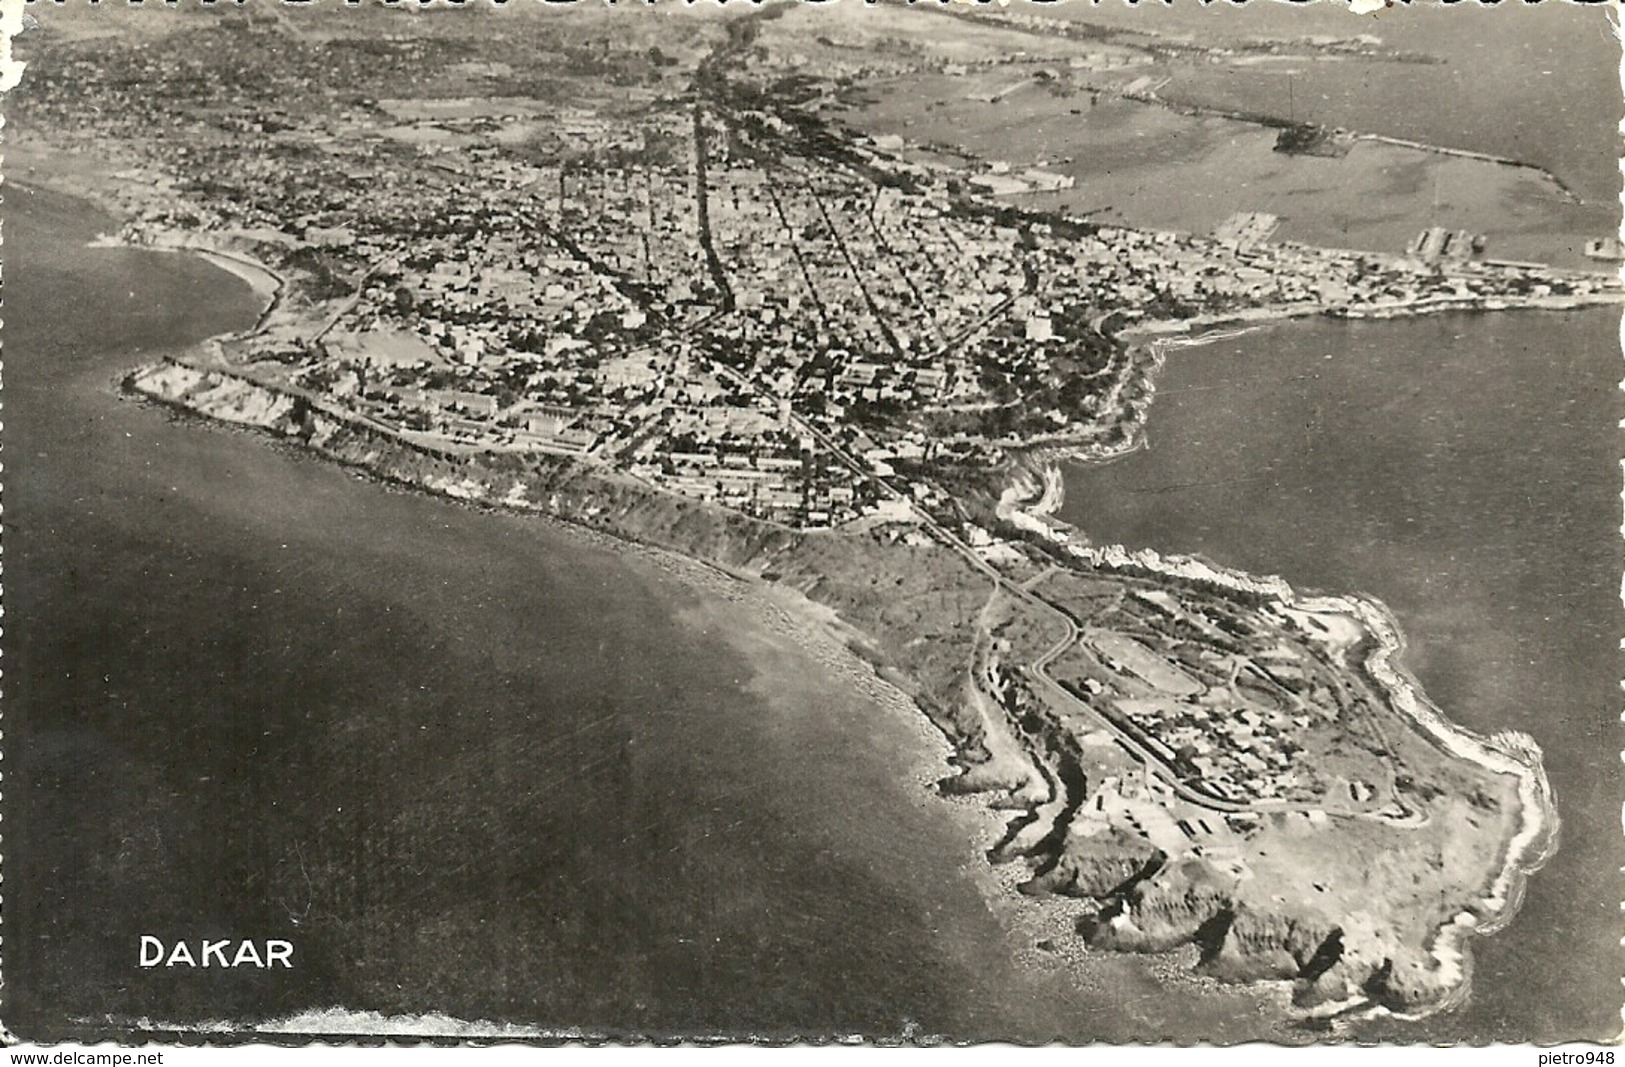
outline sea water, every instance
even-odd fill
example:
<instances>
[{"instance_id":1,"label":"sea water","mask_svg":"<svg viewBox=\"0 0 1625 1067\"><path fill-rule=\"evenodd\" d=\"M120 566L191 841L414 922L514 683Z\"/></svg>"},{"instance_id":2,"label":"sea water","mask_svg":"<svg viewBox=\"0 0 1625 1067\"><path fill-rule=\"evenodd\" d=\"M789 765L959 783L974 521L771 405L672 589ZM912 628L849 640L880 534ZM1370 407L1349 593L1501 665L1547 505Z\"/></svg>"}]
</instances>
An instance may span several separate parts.
<instances>
[{"instance_id":1,"label":"sea water","mask_svg":"<svg viewBox=\"0 0 1625 1067\"><path fill-rule=\"evenodd\" d=\"M137 1023L251 1022L328 1009L494 1020L588 1032L1052 1039L1244 1039L1275 1032L1282 1016L1272 995L1163 982L1157 962L1104 954L1077 971L1033 956L1026 899L997 889L979 853L996 824L976 802L938 799L921 779L947 773L943 746L913 713L880 706L720 593L677 580L647 559L533 517L487 513L380 485L285 445L120 396L116 383L131 367L208 335L252 324L258 309L243 283L189 255L84 246L104 222L77 203L11 186L8 190L5 429L7 1025L30 1039L115 1033ZM140 939L284 939L295 946L292 969L140 967Z\"/></svg>"},{"instance_id":2,"label":"sea water","mask_svg":"<svg viewBox=\"0 0 1625 1067\"><path fill-rule=\"evenodd\" d=\"M1501 934L1477 942L1473 994L1465 1007L1427 1022L1372 1031L1391 1036L1545 1041L1613 1035L1619 1026L1617 871L1625 857L1616 816L1622 781L1619 753L1620 516L1618 312L1603 309L1572 313L1455 314L1378 322L1302 321L1169 352L1149 418L1146 448L1111 463L1068 467L1063 515L1097 542L1197 554L1246 571L1279 574L1302 589L1374 594L1393 608L1410 642L1404 659L1448 717L1482 733L1511 727L1531 733L1543 748L1562 818L1562 846L1556 858L1532 879L1521 915Z\"/></svg>"}]
</instances>

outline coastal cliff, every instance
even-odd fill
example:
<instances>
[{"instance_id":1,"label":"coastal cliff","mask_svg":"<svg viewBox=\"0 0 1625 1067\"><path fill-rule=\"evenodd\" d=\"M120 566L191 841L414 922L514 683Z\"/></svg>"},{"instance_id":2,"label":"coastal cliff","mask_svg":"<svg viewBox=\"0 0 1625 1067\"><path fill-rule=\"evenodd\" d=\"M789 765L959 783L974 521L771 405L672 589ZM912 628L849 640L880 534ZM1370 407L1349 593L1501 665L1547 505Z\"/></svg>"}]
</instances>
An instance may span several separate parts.
<instances>
[{"instance_id":1,"label":"coastal cliff","mask_svg":"<svg viewBox=\"0 0 1625 1067\"><path fill-rule=\"evenodd\" d=\"M1259 879L1262 851L1240 863L1195 855L1174 858L1123 835L1070 836L1053 847L1031 889L1097 899L1105 906L1079 929L1091 946L1122 951L1160 952L1189 943L1202 952L1198 971L1227 982L1290 982L1295 1004L1327 1014L1379 1008L1408 1018L1433 1013L1464 998L1471 982L1471 935L1495 933L1518 911L1527 878L1555 853L1561 826L1538 744L1517 730L1481 736L1445 718L1399 661L1406 645L1397 622L1381 602L1358 596L1302 596L1280 577L1248 574L1195 558L1092 544L1049 517L1061 505L1055 461L1070 457L1053 449L1015 466L997 510L1004 523L1039 535L1051 550L1101 573L1147 577L1245 599L1320 631L1322 643L1374 692L1438 760L1434 785L1400 781L1410 811L1384 828L1380 819L1284 811L1264 816L1283 843L1303 838L1308 828L1293 823L1301 814L1334 826L1356 855L1369 855L1374 871L1339 873L1365 886L1354 909L1319 898L1330 886L1311 880L1312 894L1281 894L1279 879ZM1493 845L1497 857L1450 907L1439 907L1418 923L1420 893L1405 906L1404 871L1415 881L1441 880L1466 866L1460 842L1471 836ZM1379 836L1390 841L1366 853Z\"/></svg>"},{"instance_id":2,"label":"coastal cliff","mask_svg":"<svg viewBox=\"0 0 1625 1067\"><path fill-rule=\"evenodd\" d=\"M747 581L769 581L835 613L845 646L918 707L953 745L956 774L939 783L943 793L987 795L989 806L1019 811L994 861L1027 863L1034 872L1021 891L1074 897L1096 906L1077 931L1091 949L1151 953L1197 945L1200 972L1226 982L1289 982L1298 1006L1328 1012L1376 1007L1414 1015L1454 1002L1467 988L1466 936L1495 929L1517 908L1523 878L1543 861L1555 841L1555 817L1535 746L1522 735L1481 739L1450 725L1391 664L1401 639L1379 605L1345 599L1296 600L1286 584L1213 567L1200 561L1067 543L1066 553L1103 578L1119 572L1264 597L1360 620L1360 665L1430 739L1468 768L1448 771L1425 817L1490 841L1506 817L1518 823L1488 884L1462 887L1442 909L1397 898L1354 910L1274 889L1315 871L1299 858L1273 870L1255 859L1249 872L1194 854L1172 855L1141 837L1089 822L1078 811L1100 788L1100 775L1052 714L1030 706L1017 721L987 714L965 697L966 669L989 598L988 580L957 553L936 543L906 544L875 530L862 534L788 529L656 489L624 473L576 457L453 452L417 444L312 401L217 368L168 359L133 371L123 382L129 391L181 410L272 434L380 479L473 504L533 512L680 554ZM1343 820L1334 829L1356 856L1392 854L1372 865L1369 893L1403 881L1408 866L1448 882L1449 848L1430 835L1395 846L1393 830L1376 821ZM1024 465L999 508L1002 517L1035 516L1015 503L1025 497L1058 507L1060 483L1046 463ZM1289 842L1311 833L1296 815L1267 818L1266 830ZM1496 793L1472 767L1517 786ZM1047 796L1033 797L1029 785L1040 778L1050 783ZM1011 772L1009 752L1026 768ZM1458 805L1457 793L1481 799Z\"/></svg>"},{"instance_id":3,"label":"coastal cliff","mask_svg":"<svg viewBox=\"0 0 1625 1067\"><path fill-rule=\"evenodd\" d=\"M573 457L544 454L459 454L415 444L343 414L226 371L170 360L136 369L123 380L126 390L174 408L292 440L320 455L388 482L472 504L538 513L627 540L672 551L748 580L770 580L834 611L849 628L846 645L919 706L971 763L980 758L979 726L957 697L964 668L962 651L972 644L976 613L987 598L986 581L957 554L942 546L895 543L875 536L848 536L829 531L795 531L655 488L612 468Z\"/></svg>"}]
</instances>

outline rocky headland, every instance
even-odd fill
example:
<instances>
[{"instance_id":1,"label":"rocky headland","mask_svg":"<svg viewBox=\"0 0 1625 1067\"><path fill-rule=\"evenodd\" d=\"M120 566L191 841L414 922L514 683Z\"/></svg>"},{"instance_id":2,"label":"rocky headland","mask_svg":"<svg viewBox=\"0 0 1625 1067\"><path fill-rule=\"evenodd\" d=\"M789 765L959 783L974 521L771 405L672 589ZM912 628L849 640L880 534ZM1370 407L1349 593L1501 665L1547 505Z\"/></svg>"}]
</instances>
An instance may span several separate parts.
<instances>
[{"instance_id":1,"label":"rocky headland","mask_svg":"<svg viewBox=\"0 0 1625 1067\"><path fill-rule=\"evenodd\" d=\"M943 793L983 795L992 808L1013 810L1009 831L991 858L1028 866L1023 892L1080 898L1094 906L1077 931L1091 949L1154 953L1195 944L1200 972L1229 982L1289 982L1298 1005L1324 1014L1376 1008L1409 1015L1434 1011L1465 994L1470 976L1467 936L1497 930L1517 908L1524 879L1556 846L1556 817L1536 746L1522 734L1480 738L1447 721L1394 662L1403 648L1398 629L1381 605L1359 598L1302 598L1279 579L1249 576L1193 559L1088 545L1043 513L1060 504L1060 480L1049 463L1028 463L1001 501L1000 518L1037 536L1056 564L1098 577L1201 590L1345 621L1328 654L1384 692L1391 710L1412 726L1413 762L1428 773L1406 818L1311 815L1290 810L1246 816L1242 852L1222 858L1161 847L1117 822L1079 816L1105 782L1125 773L1121 751L1105 756L1038 700L1012 710L967 697L968 662L991 629L1008 635L1011 623L1041 632L1045 624L945 545L903 543L881 532L795 531L654 489L607 466L565 456L460 454L404 440L308 397L293 395L215 366L205 359L171 359L134 370L123 382L131 392L182 411L269 433L387 482L469 503L540 513L624 540L678 553L745 582L770 584L838 621L842 643L871 667L879 684L904 694L951 741L953 772L938 784ZM1315 900L1333 880L1347 880L1341 903Z\"/></svg>"}]
</instances>

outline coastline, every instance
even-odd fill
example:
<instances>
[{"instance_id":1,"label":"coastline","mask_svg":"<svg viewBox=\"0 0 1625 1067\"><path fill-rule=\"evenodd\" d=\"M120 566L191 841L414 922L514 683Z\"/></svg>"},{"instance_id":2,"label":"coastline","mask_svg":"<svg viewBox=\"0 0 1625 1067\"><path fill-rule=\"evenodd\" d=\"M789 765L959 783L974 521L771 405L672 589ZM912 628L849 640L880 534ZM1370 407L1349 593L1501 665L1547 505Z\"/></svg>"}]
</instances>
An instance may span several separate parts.
<instances>
[{"instance_id":1,"label":"coastline","mask_svg":"<svg viewBox=\"0 0 1625 1067\"><path fill-rule=\"evenodd\" d=\"M915 724L922 754L910 776L927 790L951 771L952 743L921 711L914 699L852 648L853 638L861 636L830 608L811 599L796 588L624 533L611 532L585 523L560 509L556 500L535 501L516 491L495 495L473 477L460 481L438 477L407 479L281 431L275 423L292 409L292 397L271 387L216 368L200 368L167 357L119 376L118 388L142 402L156 405L180 416L269 436L272 440L298 443L301 451L338 464L389 487L431 495L456 504L488 512L504 512L542 521L594 546L633 555L689 587L744 605L757 612L763 626L778 632L794 632L823 665L838 672L869 699ZM224 378L242 389L275 397L271 402L255 409L198 404L167 394L173 379L152 385L155 376L178 373L193 381ZM347 422L346 428L362 434L381 435L379 428L324 408L319 414ZM431 450L395 437L399 447L426 452ZM202 345L216 344L220 338L209 338Z\"/></svg>"},{"instance_id":2,"label":"coastline","mask_svg":"<svg viewBox=\"0 0 1625 1067\"><path fill-rule=\"evenodd\" d=\"M1399 710L1452 754L1493 771L1518 776L1521 824L1498 874L1471 907L1437 930L1425 948L1452 982L1452 995L1413 1015L1418 1018L1447 1008L1467 994L1472 970L1468 933L1492 933L1510 920L1522 898L1524 879L1548 859L1556 843L1556 813L1534 741L1513 734L1484 738L1447 720L1392 659L1404 651L1400 629L1378 602L1356 596L1302 597L1279 577L1258 577L1191 557L1069 543L1068 551L1096 568L1201 580L1237 590L1272 596L1288 609L1334 611L1353 617L1378 644L1363 666ZM921 757L911 772L921 802L940 793L932 788L953 765L954 741L913 696L893 683L873 661L855 653L848 639L856 632L827 607L791 588L657 544L583 524L554 500L544 503L515 492L500 494L476 478L403 478L305 440L302 446L381 480L483 509L502 509L546 518L593 541L642 555L684 581L760 607L765 626L790 626L814 648L818 659L857 683L865 694L911 720L919 733ZM167 361L135 371L126 381L129 390L153 402L215 421L233 422L278 438L299 440L276 422L293 406L266 407L246 418L165 395L165 389L142 379L170 368L184 368L188 378L234 378L231 374ZM984 852L977 862L977 884L1007 894L1021 878L1014 868L990 863ZM1000 835L1006 813L964 797L967 817L983 828L983 845ZM1051 464L1040 477L1040 497L1030 505L1058 508L1065 494L1058 468ZM1322 1005L1308 1013L1320 1017L1389 1009L1365 1001ZM1000 898L1012 928L1027 929L1043 921ZM275 394L272 388L237 378L239 385L262 394ZM377 429L353 423L350 428L375 437ZM1071 906L1044 909L1057 914L1076 910ZM1042 521L1027 508L1018 511L1034 522Z\"/></svg>"},{"instance_id":3,"label":"coastline","mask_svg":"<svg viewBox=\"0 0 1625 1067\"><path fill-rule=\"evenodd\" d=\"M1032 437L1010 447L1019 455L1042 464L1068 460L1096 463L1122 458L1144 446L1146 424L1169 349L1198 346L1243 335L1282 323L1314 318L1377 321L1450 313L1502 313L1510 311L1565 311L1625 305L1625 290L1585 295L1528 296L1514 303L1496 298L1443 296L1382 305L1354 306L1297 305L1245 309L1236 312L1195 316L1189 319L1143 320L1115 331L1129 365L1108 394L1113 404L1124 390L1137 389L1118 424L1123 440L1112 445L1070 430Z\"/></svg>"},{"instance_id":4,"label":"coastline","mask_svg":"<svg viewBox=\"0 0 1625 1067\"><path fill-rule=\"evenodd\" d=\"M1356 1001L1322 1006L1313 1015L1382 1013L1411 1021L1454 1007L1469 995L1472 975L1471 935L1489 936L1507 927L1520 908L1528 879L1552 858L1560 844L1561 821L1538 743L1522 731L1504 730L1486 737L1446 717L1402 662L1407 643L1397 618L1382 601L1367 594L1303 594L1278 575L1256 575L1190 555L1161 553L1149 548L1130 550L1121 545L1093 546L1074 538L1073 528L1052 518L1064 500L1064 482L1058 465L1060 461L1102 462L1099 456L1058 450L1047 454L1036 485L1019 477L1004 489L999 506L1000 518L1045 537L1093 568L1201 581L1239 592L1268 596L1284 610L1337 614L1351 619L1376 646L1359 665L1392 705L1446 753L1495 773L1513 776L1518 782L1519 828L1509 842L1499 870L1473 904L1436 929L1427 950L1450 981L1451 996L1417 1013L1396 1013L1380 1005ZM1114 458L1139 446L1137 436L1131 446L1106 458Z\"/></svg>"},{"instance_id":5,"label":"coastline","mask_svg":"<svg viewBox=\"0 0 1625 1067\"><path fill-rule=\"evenodd\" d=\"M1471 934L1491 935L1507 927L1522 904L1528 877L1542 868L1555 854L1561 839L1561 821L1539 746L1529 734L1507 729L1486 737L1449 719L1430 699L1402 662L1406 646L1404 635L1390 609L1377 598L1363 595L1305 599L1300 605L1321 603L1349 610L1379 645L1363 663L1368 674L1381 685L1391 702L1450 754L1498 773L1514 776L1518 781L1520 828L1509 842L1500 871L1478 903L1488 910L1487 915L1465 910L1439 929L1429 950L1442 967L1451 968L1459 975L1460 998L1466 997L1471 985ZM1430 1012L1400 1018L1419 1018Z\"/></svg>"},{"instance_id":6,"label":"coastline","mask_svg":"<svg viewBox=\"0 0 1625 1067\"><path fill-rule=\"evenodd\" d=\"M785 1042L816 1011L843 1043L965 1043L971 1025L1026 1042L1469 1044L1619 1039L1608 870L1620 830L1601 799L1623 780L1611 753L1618 490L1603 429L1624 292L1596 294L1620 208L1604 147L1616 41L1554 11L1519 42L1406 19L1410 41L1242 24L1022 15L910 41L890 24L827 28L770 11L596 47L595 21L480 43L480 26L354 36L224 18L112 39L88 23L22 41L40 62L6 142L60 141L14 190L18 266L19 422L34 516L15 546L36 575L32 633L78 636L17 649L34 704L83 709L73 731L136 742L64 760L18 814L56 838L25 881L80 907L16 948L15 1012L171 1041L408 1039L592 1041L595 1018L632 1022L620 1039ZM107 931L225 909L225 922L303 927L295 996L153 973L147 990L121 979ZM172 355L210 382L194 389L144 375ZM303 72L329 90L308 107L278 105ZM123 110L74 91L101 72ZM263 107L220 111L257 82Z\"/></svg>"},{"instance_id":7,"label":"coastline","mask_svg":"<svg viewBox=\"0 0 1625 1067\"><path fill-rule=\"evenodd\" d=\"M979 797L942 792L937 786L955 775L956 742L884 668L854 648L853 638L863 636L829 607L808 597L793 584L769 580L741 569L689 555L649 540L588 525L548 500L485 492L477 480L407 480L294 438L258 420L227 419L177 400L127 384L124 391L139 403L156 405L218 433L223 429L266 435L274 443L298 446L297 452L349 469L359 476L404 493L425 494L478 512L511 514L539 522L592 546L627 555L653 567L680 586L726 602L733 611L746 613L761 630L790 635L821 665L913 735L903 769L907 779L903 790L914 806L936 809L962 828L968 848L960 859L961 869L1005 931L1011 956L1023 966L1054 967L1060 958L1074 962L1086 952L1080 947L1052 955L1032 948L1032 941L1067 930L1082 902L1058 898L1036 901L1014 890L1026 876L1014 865L995 861L992 847L1005 836L1011 812L983 803ZM1068 980L1093 988L1099 979L1073 971ZM691 617L704 626L706 608L697 608L701 615ZM375 435L377 430L357 423L356 430ZM445 1026L480 1025L448 1019ZM1206 981L1181 974L1186 981Z\"/></svg>"},{"instance_id":8,"label":"coastline","mask_svg":"<svg viewBox=\"0 0 1625 1067\"><path fill-rule=\"evenodd\" d=\"M171 231L150 242L139 242L112 235L103 235L89 242L89 247L120 248L160 252L193 254L244 282L264 305L255 323L243 330L209 339L214 343L234 337L250 336L263 330L269 317L279 308L288 289L288 280L256 257L219 240L211 240L202 234L190 234Z\"/></svg>"},{"instance_id":9,"label":"coastline","mask_svg":"<svg viewBox=\"0 0 1625 1067\"><path fill-rule=\"evenodd\" d=\"M1038 474L1040 497L1025 506L1015 505L1026 489L1001 502L1000 516L1064 544L1067 551L1094 567L1210 581L1233 589L1272 596L1291 606L1319 603L1343 605L1379 643L1368 669L1397 707L1454 754L1495 771L1519 776L1522 826L1486 898L1488 919L1465 911L1436 931L1428 950L1446 973L1462 977L1453 1000L1429 1006L1429 1015L1466 995L1472 967L1467 933L1492 933L1509 922L1521 901L1524 878L1545 862L1557 842L1556 813L1533 740L1509 735L1485 739L1446 720L1401 668L1389 666L1390 657L1403 651L1403 636L1384 608L1358 597L1303 598L1277 576L1258 577L1191 557L1080 544L1050 518L1065 498L1058 462L1065 459L1105 462L1141 447L1157 380L1169 348L1197 345L1255 329L1275 322L1329 313L1324 309L1284 308L1201 320L1145 322L1120 331L1129 365L1113 389L1114 402L1124 389L1139 389L1127 403L1124 440L1119 445L1044 443L1030 453L1044 462ZM169 407L261 430L387 482L482 508L500 508L548 518L586 536L652 555L695 580L757 600L817 642L839 649L842 669L855 671L872 697L910 715L947 770L955 743L918 700L886 678L879 668L844 642L831 610L790 588L798 603L788 607L775 600L781 586L625 533L602 530L558 508L527 499L522 492L493 493L475 477L403 479L365 461L347 458L274 424L287 410L242 411L237 418L140 383L163 366L183 367L202 377L224 378L294 406L294 395L217 367L202 368L169 359L137 368L123 379L124 389ZM286 280L255 259L195 236L155 244L105 241L150 250L197 253L247 282L267 305L252 329L206 339L203 349L262 329L288 286ZM315 407L320 416L343 423L353 432L383 436L404 448L435 452L323 404ZM1436 302L1363 318L1452 310L1493 310L1476 301ZM1009 869L986 864L992 883L1008 890L1014 881ZM977 804L977 820L998 830L1004 813ZM1327 1005L1314 1012L1358 1010L1358 1005ZM917 769L913 776L929 789L933 778Z\"/></svg>"}]
</instances>

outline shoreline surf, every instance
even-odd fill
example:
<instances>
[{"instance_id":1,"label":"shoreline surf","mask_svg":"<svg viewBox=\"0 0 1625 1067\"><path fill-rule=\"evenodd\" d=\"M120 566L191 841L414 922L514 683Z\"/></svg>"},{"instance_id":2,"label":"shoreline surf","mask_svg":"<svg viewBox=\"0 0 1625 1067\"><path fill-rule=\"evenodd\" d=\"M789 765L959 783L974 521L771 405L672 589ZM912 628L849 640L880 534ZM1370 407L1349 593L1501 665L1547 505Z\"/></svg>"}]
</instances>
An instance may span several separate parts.
<instances>
[{"instance_id":1,"label":"shoreline surf","mask_svg":"<svg viewBox=\"0 0 1625 1067\"><path fill-rule=\"evenodd\" d=\"M1464 936L1469 932L1491 933L1511 917L1521 896L1522 879L1544 863L1556 841L1555 812L1533 740L1522 758L1446 720L1399 668L1380 675L1389 656L1403 652L1403 638L1395 622L1387 632L1372 631L1383 648L1389 631L1394 642L1372 674L1416 723L1449 745L1452 752L1498 772L1519 774L1524 813L1523 852L1511 851L1492 897L1500 897L1502 918L1496 924L1480 923L1452 935L1453 924L1441 929L1430 949L1443 966L1471 967ZM1020 525L1031 522L1054 532L1051 516L1062 505L1065 490L1056 464L1062 460L1104 462L1143 447L1145 427L1168 348L1202 344L1281 321L1327 314L1326 309L1288 308L1247 315L1214 317L1212 321L1154 322L1135 324L1119 332L1130 364L1115 390L1136 386L1142 391L1128 405L1127 437L1119 447L1069 447L1063 442L1045 443L1033 451L1044 456L1043 495L1033 506L1004 509ZM1131 553L1117 545L1101 549L1075 545L1066 531L1058 531L1069 551L1099 568L1134 569L1176 577L1198 577L1234 588L1276 596L1288 604L1300 604L1304 599L1280 578L1260 578L1189 557L1163 556L1149 550ZM396 481L360 463L349 463L336 456L332 458L388 482L479 507L497 508L554 519L562 526L622 545L653 552L737 581L741 577L675 551L595 529L524 499L484 497L474 483ZM206 347L261 329L287 290L287 280L256 260L198 237L183 236L157 243L102 242L159 251L194 252L246 282L265 305L255 325L247 331L218 335L203 342ZM949 744L912 699L854 656L889 696L907 706L920 727L932 734L939 752ZM148 399L221 422L221 415L135 387ZM1416 314L1462 309L1461 302L1432 302L1393 313ZM1340 601L1367 626L1363 611L1382 612L1357 596ZM252 419L224 419L254 427L286 440L263 422ZM237 378L249 388L275 393L279 391L250 379ZM1523 855L1541 841L1542 854L1526 865ZM125 379L127 388L139 373L153 369L151 365L134 370ZM329 417L345 419L345 413L328 410ZM1483 301L1468 301L1477 310ZM212 369L196 373L224 374ZM1547 810L1530 813L1544 804Z\"/></svg>"},{"instance_id":2,"label":"shoreline surf","mask_svg":"<svg viewBox=\"0 0 1625 1067\"><path fill-rule=\"evenodd\" d=\"M1089 544L1085 532L1054 518L1066 501L1060 463L1100 464L1119 459L1143 447L1151 400L1169 347L1195 347L1240 336L1301 315L1285 315L1228 329L1215 322L1199 333L1183 336L1185 323L1155 323L1132 327L1156 351L1143 386L1147 399L1123 445L1115 448L1047 446L1034 452L1041 465L1016 476L1001 490L998 517L1047 539L1093 567L1205 581L1237 591L1268 596L1286 608L1330 612L1352 618L1378 645L1360 665L1397 709L1448 753L1491 771L1517 778L1521 825L1509 844L1501 869L1479 900L1490 908L1487 917L1464 911L1437 929L1429 951L1444 969L1459 976L1455 995L1422 1013L1398 1014L1376 1005L1368 1010L1414 1020L1445 1011L1466 999L1471 987L1471 935L1491 936L1508 926L1521 905L1527 880L1554 857L1561 839L1561 821L1538 743L1524 732L1508 729L1486 736L1450 719L1430 698L1402 661L1407 646L1403 629L1394 613L1380 599L1365 593L1327 593L1297 590L1279 575L1258 575L1192 554ZM1422 312L1463 309L1427 306ZM1349 1006L1327 1006L1334 1013Z\"/></svg>"},{"instance_id":3,"label":"shoreline surf","mask_svg":"<svg viewBox=\"0 0 1625 1067\"><path fill-rule=\"evenodd\" d=\"M1092 567L1207 581L1232 589L1270 596L1287 608L1333 610L1353 618L1380 646L1362 665L1396 707L1453 755L1495 772L1518 776L1521 826L1487 895L1481 892L1479 902L1488 906L1488 920L1465 910L1436 931L1426 949L1451 979L1452 996L1404 1018L1420 1018L1446 1009L1467 995L1471 971L1467 933L1489 934L1505 925L1521 900L1523 880L1545 862L1556 842L1556 813L1535 742L1508 734L1485 739L1445 718L1408 678L1386 664L1404 649L1400 630L1374 601L1357 595L1315 596L1300 594L1278 576L1255 576L1190 556L1166 555L1147 549L1132 552L1120 546L1082 546L1060 531L1066 550ZM127 379L132 390L162 404L219 421L234 421L281 439L268 408L249 418L229 419L220 412L163 395L173 385L143 386L137 378L162 373L165 365L186 377L233 377L243 389L276 395L273 388L215 369L201 370L173 360L139 369ZM573 518L513 494L494 496L480 480L427 479L397 483L481 508L502 509L551 518L565 527L580 526ZM582 527L595 537L646 550L723 581L738 582L741 576L662 546L646 545L633 538ZM889 684L869 663L855 668L865 672L917 720L920 731L932 733L939 754L949 743L907 694ZM1043 495L1038 502L1057 509L1065 497L1058 470L1052 462L1042 475ZM1310 1014L1362 1014L1369 1005L1324 1005ZM1047 518L1024 509L1008 508L1005 517L1048 526ZM366 464L330 457L378 477ZM916 774L916 782L929 788L931 775ZM809 601L806 608L818 615L828 614Z\"/></svg>"}]
</instances>

